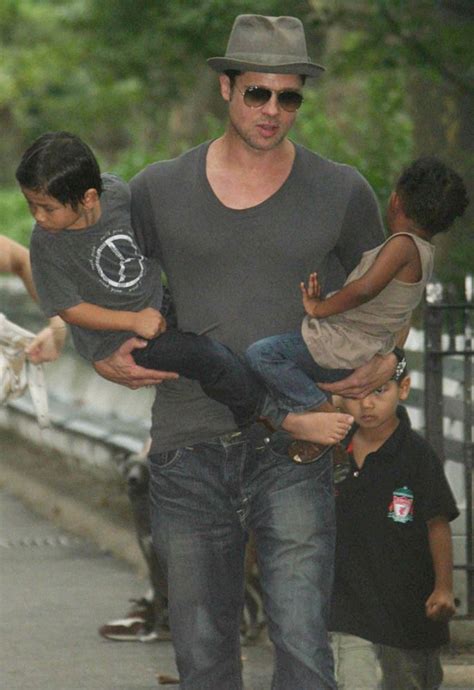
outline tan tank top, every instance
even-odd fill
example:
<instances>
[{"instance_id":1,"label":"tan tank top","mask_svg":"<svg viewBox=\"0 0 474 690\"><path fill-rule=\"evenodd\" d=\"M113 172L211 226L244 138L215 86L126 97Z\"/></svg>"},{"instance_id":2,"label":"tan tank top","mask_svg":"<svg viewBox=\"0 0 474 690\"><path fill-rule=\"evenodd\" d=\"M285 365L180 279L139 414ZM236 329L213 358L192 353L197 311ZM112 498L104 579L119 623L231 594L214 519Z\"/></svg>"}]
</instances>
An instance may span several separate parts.
<instances>
[{"instance_id":1,"label":"tan tank top","mask_svg":"<svg viewBox=\"0 0 474 690\"><path fill-rule=\"evenodd\" d=\"M420 255L422 274L421 280L416 283L407 283L394 279L373 299L349 311L322 319L306 316L302 325L302 335L315 361L322 366L328 368L356 368L367 362L376 354L385 355L393 350L398 332L409 324L412 310L420 303L425 286L432 274L435 248L432 244L410 233L399 233L391 236L382 244L364 253L359 263L345 281L345 285L361 277L371 267L382 247L395 236L402 234L409 235L416 244Z\"/></svg>"}]
</instances>

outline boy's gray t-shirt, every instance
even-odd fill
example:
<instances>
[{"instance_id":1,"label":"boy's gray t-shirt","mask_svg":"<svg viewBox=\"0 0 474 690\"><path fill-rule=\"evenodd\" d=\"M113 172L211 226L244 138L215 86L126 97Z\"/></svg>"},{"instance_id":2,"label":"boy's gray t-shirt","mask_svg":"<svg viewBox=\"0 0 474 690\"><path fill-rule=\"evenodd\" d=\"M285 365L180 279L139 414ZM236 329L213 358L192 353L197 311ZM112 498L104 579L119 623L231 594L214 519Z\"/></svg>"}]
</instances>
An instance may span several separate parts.
<instances>
[{"instance_id":1,"label":"boy's gray t-shirt","mask_svg":"<svg viewBox=\"0 0 474 690\"><path fill-rule=\"evenodd\" d=\"M296 157L289 177L278 191L265 201L249 209L237 210L224 206L212 191L206 176L207 142L173 160L152 164L131 181L133 226L144 255L157 259L167 276L181 329L198 332L216 324L210 335L238 352L243 352L249 344L263 337L301 329L303 314L299 284L317 270L326 292L339 288L366 250L373 248L383 240L382 224L375 195L366 181L354 168L329 161L300 146L296 146ZM236 429L233 418L226 407L206 397L197 383L183 378L158 385L152 415L152 452L170 450L215 437Z\"/></svg>"},{"instance_id":2,"label":"boy's gray t-shirt","mask_svg":"<svg viewBox=\"0 0 474 690\"><path fill-rule=\"evenodd\" d=\"M130 211L130 191L128 185L118 177L110 174L102 174L104 190L100 198L101 216L96 224L84 229L68 229L56 232L47 231L36 224L33 230L30 247L30 252L33 275L41 306L46 315L50 317L64 310L85 302L116 310L138 311L146 307L160 308L162 296L161 272L158 262L144 258L138 246L131 226ZM131 332L91 330L71 325L71 332L76 349L85 358L92 361L103 359L116 350L125 340L137 334Z\"/></svg>"}]
</instances>

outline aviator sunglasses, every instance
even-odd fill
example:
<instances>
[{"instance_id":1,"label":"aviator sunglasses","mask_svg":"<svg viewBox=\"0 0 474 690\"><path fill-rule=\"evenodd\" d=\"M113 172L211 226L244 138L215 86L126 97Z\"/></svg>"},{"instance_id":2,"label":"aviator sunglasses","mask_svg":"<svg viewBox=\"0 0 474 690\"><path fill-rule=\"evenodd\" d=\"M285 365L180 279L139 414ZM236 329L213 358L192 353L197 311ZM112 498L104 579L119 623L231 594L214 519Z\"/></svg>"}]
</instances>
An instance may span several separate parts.
<instances>
[{"instance_id":1,"label":"aviator sunglasses","mask_svg":"<svg viewBox=\"0 0 474 690\"><path fill-rule=\"evenodd\" d=\"M303 101L303 95L297 91L287 90L275 91L268 88L254 85L248 87L243 91L236 87L239 92L243 97L244 103L251 108L259 108L266 104L271 98L273 93L275 93L279 104L281 108L288 112L294 112L299 109Z\"/></svg>"}]
</instances>

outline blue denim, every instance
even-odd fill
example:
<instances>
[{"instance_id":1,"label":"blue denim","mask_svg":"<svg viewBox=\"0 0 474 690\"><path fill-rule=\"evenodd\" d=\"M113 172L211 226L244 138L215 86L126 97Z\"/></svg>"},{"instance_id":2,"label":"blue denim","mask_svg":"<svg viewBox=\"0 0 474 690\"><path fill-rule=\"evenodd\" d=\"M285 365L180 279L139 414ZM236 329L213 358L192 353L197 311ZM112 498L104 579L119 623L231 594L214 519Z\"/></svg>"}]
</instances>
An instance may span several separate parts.
<instances>
[{"instance_id":1,"label":"blue denim","mask_svg":"<svg viewBox=\"0 0 474 690\"><path fill-rule=\"evenodd\" d=\"M255 342L247 349L246 356L250 366L265 384L271 395L265 399L262 409L262 415L270 417L275 425L279 426L288 412L300 413L317 407L326 401L330 396L317 386L314 382L330 383L340 380L351 374L353 370L343 369L324 369L312 357L300 332L292 332L286 334L269 337Z\"/></svg>"},{"instance_id":2,"label":"blue denim","mask_svg":"<svg viewBox=\"0 0 474 690\"><path fill-rule=\"evenodd\" d=\"M259 415L266 393L264 386L251 370L246 360L233 352L223 344L205 335L199 335L170 328L160 336L149 341L145 348L134 350L133 356L136 363L146 368L174 372L199 382L206 395L229 407L239 428L254 422Z\"/></svg>"},{"instance_id":3,"label":"blue denim","mask_svg":"<svg viewBox=\"0 0 474 690\"><path fill-rule=\"evenodd\" d=\"M270 638L275 646L275 664L271 690L336 690L332 656L326 630L333 575L335 524L331 458L329 453L316 464L298 465L288 460L287 449L291 437L279 431L269 439L259 424L245 430L187 447L150 456L152 525L155 547L165 561L169 586L169 617L182 690L242 690L239 627L243 602L244 552L249 530L254 531Z\"/></svg>"}]
</instances>

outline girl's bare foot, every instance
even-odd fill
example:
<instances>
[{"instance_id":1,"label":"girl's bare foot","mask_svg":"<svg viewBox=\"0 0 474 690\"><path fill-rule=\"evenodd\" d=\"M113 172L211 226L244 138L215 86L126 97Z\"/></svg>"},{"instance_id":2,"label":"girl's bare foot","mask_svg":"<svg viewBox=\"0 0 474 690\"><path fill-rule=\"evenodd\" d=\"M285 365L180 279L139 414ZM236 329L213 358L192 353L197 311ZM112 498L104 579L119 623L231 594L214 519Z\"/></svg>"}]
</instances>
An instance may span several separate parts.
<instances>
[{"instance_id":1,"label":"girl's bare foot","mask_svg":"<svg viewBox=\"0 0 474 690\"><path fill-rule=\"evenodd\" d=\"M282 428L291 433L294 438L319 443L325 445L332 445L342 441L350 429L354 421L353 417L347 414L336 412L320 412L316 411L302 414L290 413L287 415L282 424Z\"/></svg>"}]
</instances>

